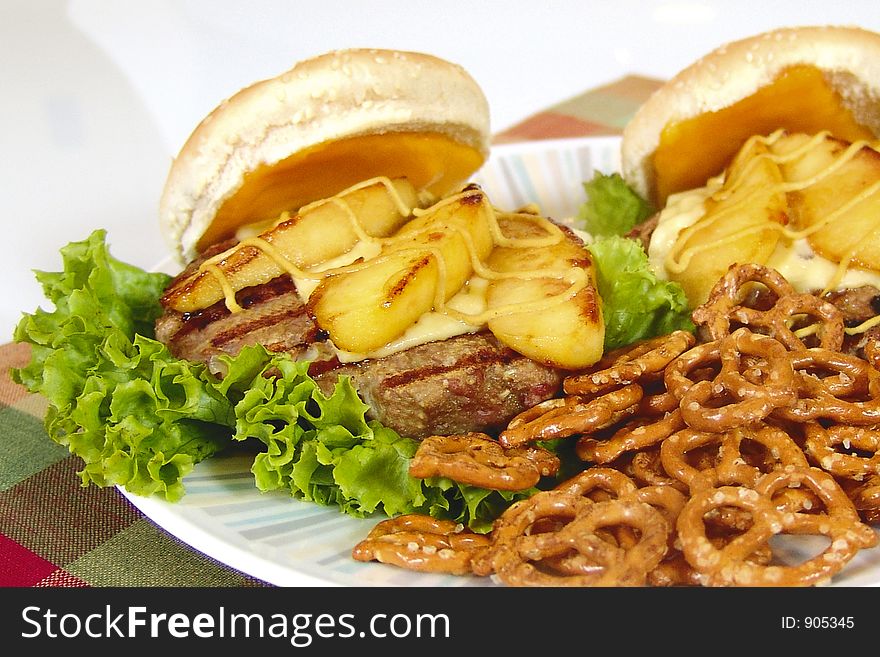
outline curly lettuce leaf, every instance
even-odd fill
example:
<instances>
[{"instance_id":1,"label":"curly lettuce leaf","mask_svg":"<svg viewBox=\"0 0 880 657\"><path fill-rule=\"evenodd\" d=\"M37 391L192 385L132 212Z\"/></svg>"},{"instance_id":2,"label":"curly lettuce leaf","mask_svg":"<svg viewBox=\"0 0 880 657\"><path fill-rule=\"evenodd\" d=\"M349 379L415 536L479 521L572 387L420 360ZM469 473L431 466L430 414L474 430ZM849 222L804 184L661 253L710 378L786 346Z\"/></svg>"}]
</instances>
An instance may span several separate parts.
<instances>
[{"instance_id":1,"label":"curly lettuce leaf","mask_svg":"<svg viewBox=\"0 0 880 657\"><path fill-rule=\"evenodd\" d=\"M182 479L196 464L229 443L233 419L232 404L212 387L213 376L203 367L174 358L164 345L151 338L152 326L161 309L157 301L170 278L164 274L150 273L114 259L108 252L104 231L98 230L83 241L71 243L62 250L63 272L37 272L37 277L55 308L24 315L15 330L14 340L32 345L31 363L12 372L13 379L49 400L45 424L49 437L83 459L84 465L80 475L84 484L121 485L133 493L146 495L157 493L175 501L183 495Z\"/></svg>"},{"instance_id":2,"label":"curly lettuce leaf","mask_svg":"<svg viewBox=\"0 0 880 657\"><path fill-rule=\"evenodd\" d=\"M256 438L265 445L265 451L258 454L252 467L257 487L264 491L282 489L295 497L325 505L336 505L347 514L362 517L379 511L390 516L406 513L426 513L435 517L453 519L478 530L488 530L493 519L515 499L528 493L512 494L463 486L446 479L418 480L409 475L409 465L418 445L417 441L404 437L374 421L367 420L368 406L361 401L348 378L341 378L329 395L325 395L307 374L308 365L255 347L244 350L239 358L226 360L228 371L220 387L231 391L242 390L243 395L235 407L236 422L234 440L244 441Z\"/></svg>"},{"instance_id":3,"label":"curly lettuce leaf","mask_svg":"<svg viewBox=\"0 0 880 657\"><path fill-rule=\"evenodd\" d=\"M616 235L622 235L630 231L634 226L648 218L653 212L652 206L627 185L619 173L605 174L598 171L591 180L582 183L588 199L579 208L577 216L577 227L581 228L597 238Z\"/></svg>"},{"instance_id":4,"label":"curly lettuce leaf","mask_svg":"<svg viewBox=\"0 0 880 657\"><path fill-rule=\"evenodd\" d=\"M603 313L606 325L605 348L609 350L643 339L666 334L679 329L693 331L687 299L680 285L674 282L658 279L650 267L647 255L639 242L619 236L613 236L591 242L588 247L593 257L597 275L598 290L603 303Z\"/></svg>"},{"instance_id":5,"label":"curly lettuce leaf","mask_svg":"<svg viewBox=\"0 0 880 657\"><path fill-rule=\"evenodd\" d=\"M651 205L628 186L619 173L605 174L597 172L591 180L583 183L588 198L579 209L575 223L594 238L587 245L592 255L596 269L598 290L603 304L603 313L606 325L605 349L609 350L679 329L694 330L685 294L677 283L659 279L652 270L645 252L640 243L624 237L634 226L648 218L654 211Z\"/></svg>"}]
</instances>

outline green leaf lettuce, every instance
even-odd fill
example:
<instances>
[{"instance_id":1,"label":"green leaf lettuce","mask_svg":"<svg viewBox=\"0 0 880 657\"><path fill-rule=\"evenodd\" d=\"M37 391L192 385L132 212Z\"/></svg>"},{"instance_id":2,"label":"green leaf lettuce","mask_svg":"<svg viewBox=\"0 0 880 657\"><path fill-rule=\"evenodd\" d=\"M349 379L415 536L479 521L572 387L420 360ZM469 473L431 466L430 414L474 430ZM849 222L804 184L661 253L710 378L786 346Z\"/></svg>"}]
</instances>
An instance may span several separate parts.
<instances>
[{"instance_id":1,"label":"green leaf lettuce","mask_svg":"<svg viewBox=\"0 0 880 657\"><path fill-rule=\"evenodd\" d=\"M260 446L252 466L256 486L263 491L277 490L316 503L338 506L343 512L357 516L418 512L459 521L479 530L488 530L493 519L513 500L530 492L512 494L463 486L446 479L420 480L408 476L408 467L418 443L366 418L367 407L346 378L325 395L307 373L308 365L268 351L260 346L244 348L236 357L224 358L226 374L219 380L204 365L175 358L164 345L153 338L153 323L162 311L158 300L170 279L167 275L147 272L115 260L108 252L104 231L95 231L84 241L72 243L62 250L63 272L36 274L55 310L24 315L16 328L14 340L32 345L31 363L11 372L14 379L50 402L45 422L48 435L83 460L82 484L119 485L138 495L158 494L173 502L184 496L183 478L200 462L239 440Z\"/></svg>"},{"instance_id":2,"label":"green leaf lettuce","mask_svg":"<svg viewBox=\"0 0 880 657\"><path fill-rule=\"evenodd\" d=\"M603 313L606 326L605 346L608 350L627 345L635 341L669 333L679 329L693 331L688 303L682 288L676 283L659 279L651 270L647 256L639 242L623 237L608 237L588 244L596 268L598 289L603 305Z\"/></svg>"},{"instance_id":3,"label":"green leaf lettuce","mask_svg":"<svg viewBox=\"0 0 880 657\"><path fill-rule=\"evenodd\" d=\"M104 231L95 231L85 241L71 243L62 250L64 272L36 274L55 310L24 315L13 334L16 341L30 343L33 357L27 366L12 371L13 379L47 398L49 403L45 424L48 435L85 461L80 475L84 484L121 485L131 492L144 495L158 493L174 501L183 495L182 478L201 460L221 449L229 440L233 406L211 386L211 375L201 366L174 359L165 346L151 338L153 322L160 311L157 300L168 281L167 275L147 272L114 259L107 250Z\"/></svg>"},{"instance_id":4,"label":"green leaf lettuce","mask_svg":"<svg viewBox=\"0 0 880 657\"><path fill-rule=\"evenodd\" d=\"M637 224L648 218L653 212L652 206L629 187L619 173L605 174L598 171L592 179L583 184L588 199L579 207L576 224L596 238L625 234Z\"/></svg>"},{"instance_id":5,"label":"green leaf lettuce","mask_svg":"<svg viewBox=\"0 0 880 657\"><path fill-rule=\"evenodd\" d=\"M694 330L686 297L679 284L656 277L641 243L624 237L634 226L650 217L654 211L651 205L632 190L618 173L606 174L597 172L591 180L584 182L587 199L580 207L576 219L576 226L588 232L592 239L588 244L596 268L598 289L602 302L606 327L605 348L609 350L679 329Z\"/></svg>"}]
</instances>

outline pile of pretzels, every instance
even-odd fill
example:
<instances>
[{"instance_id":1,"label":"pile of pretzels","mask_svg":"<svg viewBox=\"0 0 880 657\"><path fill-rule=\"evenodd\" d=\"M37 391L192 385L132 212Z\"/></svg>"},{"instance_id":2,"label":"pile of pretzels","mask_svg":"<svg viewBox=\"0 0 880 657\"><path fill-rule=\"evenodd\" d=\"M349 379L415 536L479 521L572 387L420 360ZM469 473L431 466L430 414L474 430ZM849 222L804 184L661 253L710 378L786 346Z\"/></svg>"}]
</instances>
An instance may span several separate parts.
<instances>
[{"instance_id":1,"label":"pile of pretzels","mask_svg":"<svg viewBox=\"0 0 880 657\"><path fill-rule=\"evenodd\" d=\"M444 476L473 486L524 491L559 473L559 459L546 441L571 441L585 468L579 474L513 504L496 521L488 535L475 534L459 524L412 515L382 521L352 552L355 559L379 561L421 571L490 576L502 584L517 586L807 586L828 583L860 551L879 542L871 525L880 522L880 369L874 366L879 345L867 344L865 357L843 352L845 328L841 311L814 294L798 293L778 272L758 264L733 265L693 314L695 333L679 331L607 353L594 367L565 378L562 397L545 402L515 417L497 439L483 434L430 438L420 445L409 470L414 477ZM822 537L820 551L795 563L776 554L776 535Z\"/></svg>"}]
</instances>

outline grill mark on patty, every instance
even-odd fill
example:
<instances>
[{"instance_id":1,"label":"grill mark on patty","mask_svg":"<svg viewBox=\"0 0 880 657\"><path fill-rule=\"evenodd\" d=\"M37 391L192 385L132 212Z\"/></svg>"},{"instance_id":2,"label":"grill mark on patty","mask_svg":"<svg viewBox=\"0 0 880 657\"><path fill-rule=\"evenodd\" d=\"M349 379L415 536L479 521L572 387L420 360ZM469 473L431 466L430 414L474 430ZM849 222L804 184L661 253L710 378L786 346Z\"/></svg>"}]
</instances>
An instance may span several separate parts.
<instances>
[{"instance_id":1,"label":"grill mark on patty","mask_svg":"<svg viewBox=\"0 0 880 657\"><path fill-rule=\"evenodd\" d=\"M227 343L243 337L248 334L259 329L269 327L277 324L284 320L293 320L305 315L307 311L303 305L297 308L283 310L276 313L264 315L246 322L237 323L230 328L214 336L210 341L213 346L220 347ZM313 342L317 330L312 330L301 340L296 344L307 344Z\"/></svg>"},{"instance_id":2,"label":"grill mark on patty","mask_svg":"<svg viewBox=\"0 0 880 657\"><path fill-rule=\"evenodd\" d=\"M448 365L430 365L409 369L397 374L390 375L382 381L382 387L391 388L408 385L414 381L420 380L473 366L485 366L493 364L510 362L519 356L511 350L500 352L489 349L481 349L462 358Z\"/></svg>"},{"instance_id":3,"label":"grill mark on patty","mask_svg":"<svg viewBox=\"0 0 880 657\"><path fill-rule=\"evenodd\" d=\"M293 281L288 274L276 278L265 284L240 291L236 294L236 300L242 308L246 309L287 293L295 294L296 290ZM181 338L194 331L203 329L223 318L229 316L232 312L225 306L225 301L221 300L205 309L191 313L184 313L181 318L182 322L180 329L175 333L175 337Z\"/></svg>"}]
</instances>

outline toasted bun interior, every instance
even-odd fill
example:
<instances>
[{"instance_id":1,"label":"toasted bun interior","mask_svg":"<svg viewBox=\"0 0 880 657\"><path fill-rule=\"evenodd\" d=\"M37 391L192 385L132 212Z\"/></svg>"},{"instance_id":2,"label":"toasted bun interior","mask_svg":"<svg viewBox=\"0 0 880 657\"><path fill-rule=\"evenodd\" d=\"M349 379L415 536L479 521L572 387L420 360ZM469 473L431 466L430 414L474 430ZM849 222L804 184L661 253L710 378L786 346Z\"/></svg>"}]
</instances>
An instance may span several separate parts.
<instances>
[{"instance_id":1,"label":"toasted bun interior","mask_svg":"<svg viewBox=\"0 0 880 657\"><path fill-rule=\"evenodd\" d=\"M708 178L721 172L749 137L782 129L812 133L827 129L836 137L851 140L880 136L880 35L856 27L820 27L798 27L775 30L721 46L678 73L648 99L625 128L622 145L622 168L624 177L639 192L660 206L671 193L702 186Z\"/></svg>"},{"instance_id":2,"label":"toasted bun interior","mask_svg":"<svg viewBox=\"0 0 880 657\"><path fill-rule=\"evenodd\" d=\"M300 63L279 76L252 84L223 102L198 125L172 164L160 202L160 227L180 261L186 261L211 244L232 236L241 225L274 219L283 211L293 211L312 201L331 196L356 183L375 176L409 177L416 186L437 196L453 190L479 168L487 156L490 132L488 103L480 87L462 67L423 53L367 49L335 51Z\"/></svg>"}]
</instances>

